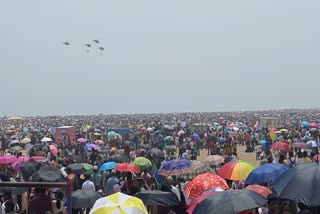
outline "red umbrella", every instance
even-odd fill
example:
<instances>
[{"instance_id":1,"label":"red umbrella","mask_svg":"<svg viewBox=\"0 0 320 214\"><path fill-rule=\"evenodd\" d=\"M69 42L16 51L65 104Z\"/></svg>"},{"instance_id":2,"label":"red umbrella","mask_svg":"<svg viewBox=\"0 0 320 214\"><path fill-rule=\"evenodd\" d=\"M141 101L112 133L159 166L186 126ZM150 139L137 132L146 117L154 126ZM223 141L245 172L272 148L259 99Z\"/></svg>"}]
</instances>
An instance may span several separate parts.
<instances>
[{"instance_id":1,"label":"red umbrella","mask_svg":"<svg viewBox=\"0 0 320 214\"><path fill-rule=\"evenodd\" d=\"M192 181L188 183L185 187L186 196L191 199L193 199L199 196L204 192L213 188L218 187L219 187L224 190L229 189L229 187L226 181L218 175L210 173L207 173L196 176Z\"/></svg>"},{"instance_id":2,"label":"red umbrella","mask_svg":"<svg viewBox=\"0 0 320 214\"><path fill-rule=\"evenodd\" d=\"M274 150L278 150L286 152L290 152L291 150L288 144L281 142L277 142L273 144L272 144L271 148Z\"/></svg>"},{"instance_id":3,"label":"red umbrella","mask_svg":"<svg viewBox=\"0 0 320 214\"><path fill-rule=\"evenodd\" d=\"M121 164L118 164L114 169L118 171L125 172L139 173L141 172L139 168L139 167L136 166L136 165L125 163Z\"/></svg>"},{"instance_id":4,"label":"red umbrella","mask_svg":"<svg viewBox=\"0 0 320 214\"><path fill-rule=\"evenodd\" d=\"M209 193L205 193L199 196L192 200L192 201L187 211L190 214L192 214L194 210L197 206L199 204L205 199L210 196L214 194L220 193L218 192L207 192Z\"/></svg>"},{"instance_id":5,"label":"red umbrella","mask_svg":"<svg viewBox=\"0 0 320 214\"><path fill-rule=\"evenodd\" d=\"M313 158L314 161L319 161L320 163L320 155L314 155Z\"/></svg>"},{"instance_id":6,"label":"red umbrella","mask_svg":"<svg viewBox=\"0 0 320 214\"><path fill-rule=\"evenodd\" d=\"M255 192L259 194L265 198L267 198L268 195L272 193L272 191L268 188L264 186L258 185L249 185L244 189L247 189Z\"/></svg>"},{"instance_id":7,"label":"red umbrella","mask_svg":"<svg viewBox=\"0 0 320 214\"><path fill-rule=\"evenodd\" d=\"M291 146L294 148L308 149L309 148L308 144L301 142L295 142L297 143L293 143Z\"/></svg>"}]
</instances>

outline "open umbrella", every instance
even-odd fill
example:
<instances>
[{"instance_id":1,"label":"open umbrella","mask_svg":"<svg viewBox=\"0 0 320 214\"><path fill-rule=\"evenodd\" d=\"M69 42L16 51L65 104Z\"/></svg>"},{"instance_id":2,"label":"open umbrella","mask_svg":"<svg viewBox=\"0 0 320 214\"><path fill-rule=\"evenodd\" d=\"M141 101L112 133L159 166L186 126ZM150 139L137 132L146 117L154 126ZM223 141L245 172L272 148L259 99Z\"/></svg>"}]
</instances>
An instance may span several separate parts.
<instances>
[{"instance_id":1,"label":"open umbrella","mask_svg":"<svg viewBox=\"0 0 320 214\"><path fill-rule=\"evenodd\" d=\"M192 160L192 165L194 169L191 171L185 174L180 175L180 178L183 178L185 180L191 180L195 178L197 176L208 172L212 172L212 168L206 163L198 160Z\"/></svg>"},{"instance_id":2,"label":"open umbrella","mask_svg":"<svg viewBox=\"0 0 320 214\"><path fill-rule=\"evenodd\" d=\"M20 141L18 140L14 140L10 141L11 142L7 145L10 147L16 146L20 144Z\"/></svg>"},{"instance_id":3,"label":"open umbrella","mask_svg":"<svg viewBox=\"0 0 320 214\"><path fill-rule=\"evenodd\" d=\"M148 214L148 213L141 199L121 193L117 193L113 194L106 197L101 198L97 200L90 212L90 214L102 214L111 213L132 214Z\"/></svg>"},{"instance_id":4,"label":"open umbrella","mask_svg":"<svg viewBox=\"0 0 320 214\"><path fill-rule=\"evenodd\" d=\"M209 192L205 192L201 195L193 199L189 207L188 208L187 212L188 214L192 214L194 210L198 205L199 204L205 199L214 194L215 194L219 193L215 191L211 191Z\"/></svg>"},{"instance_id":5,"label":"open umbrella","mask_svg":"<svg viewBox=\"0 0 320 214\"><path fill-rule=\"evenodd\" d=\"M259 184L266 183L271 181L275 181L279 176L288 170L288 168L287 166L283 164L273 163L267 163L251 171L251 172L248 176L245 181L246 184Z\"/></svg>"},{"instance_id":6,"label":"open umbrella","mask_svg":"<svg viewBox=\"0 0 320 214\"><path fill-rule=\"evenodd\" d=\"M320 180L320 166L315 163L310 163L306 164L301 164L291 168L284 173L272 184L272 188L277 194L281 198L297 201L310 207L320 206L320 184L319 186Z\"/></svg>"},{"instance_id":7,"label":"open umbrella","mask_svg":"<svg viewBox=\"0 0 320 214\"><path fill-rule=\"evenodd\" d=\"M202 213L211 214L221 213L226 214L232 214L246 210L263 206L267 201L259 194L249 190L229 190L221 192L212 195L202 201L194 210L193 214L204 214Z\"/></svg>"},{"instance_id":8,"label":"open umbrella","mask_svg":"<svg viewBox=\"0 0 320 214\"><path fill-rule=\"evenodd\" d=\"M175 159L173 160L167 161L160 167L159 174L165 176L176 176L187 173L193 170L194 168L191 161L184 159Z\"/></svg>"},{"instance_id":9,"label":"open umbrella","mask_svg":"<svg viewBox=\"0 0 320 214\"><path fill-rule=\"evenodd\" d=\"M22 144L26 144L31 142L31 139L29 138L23 138L21 141Z\"/></svg>"},{"instance_id":10,"label":"open umbrella","mask_svg":"<svg viewBox=\"0 0 320 214\"><path fill-rule=\"evenodd\" d=\"M114 140L116 136L116 132L112 131L110 131L110 133L109 131L107 135L110 140Z\"/></svg>"},{"instance_id":11,"label":"open umbrella","mask_svg":"<svg viewBox=\"0 0 320 214\"><path fill-rule=\"evenodd\" d=\"M87 141L87 139L83 138L79 138L78 137L77 142L82 143L86 143Z\"/></svg>"},{"instance_id":12,"label":"open umbrella","mask_svg":"<svg viewBox=\"0 0 320 214\"><path fill-rule=\"evenodd\" d=\"M112 161L113 162L109 162L102 164L99 170L100 171L112 170L113 169L117 166L117 163Z\"/></svg>"},{"instance_id":13,"label":"open umbrella","mask_svg":"<svg viewBox=\"0 0 320 214\"><path fill-rule=\"evenodd\" d=\"M41 139L41 142L52 142L53 140L51 138L45 137Z\"/></svg>"},{"instance_id":14,"label":"open umbrella","mask_svg":"<svg viewBox=\"0 0 320 214\"><path fill-rule=\"evenodd\" d=\"M155 148L151 148L153 149L148 150L148 152L146 153L151 154L159 158L164 157L164 152L159 149Z\"/></svg>"},{"instance_id":15,"label":"open umbrella","mask_svg":"<svg viewBox=\"0 0 320 214\"><path fill-rule=\"evenodd\" d=\"M117 163L121 163L124 162L125 158L124 155L117 153L115 154L113 154L113 155L109 157L109 161L113 161Z\"/></svg>"},{"instance_id":16,"label":"open umbrella","mask_svg":"<svg viewBox=\"0 0 320 214\"><path fill-rule=\"evenodd\" d=\"M83 165L79 164L71 164L67 166L70 168L71 168L72 173L79 175L84 173L85 171L85 167L84 169Z\"/></svg>"},{"instance_id":17,"label":"open umbrella","mask_svg":"<svg viewBox=\"0 0 320 214\"><path fill-rule=\"evenodd\" d=\"M271 148L274 150L278 150L286 152L290 152L291 150L288 144L283 142L277 142L273 144L272 143Z\"/></svg>"},{"instance_id":18,"label":"open umbrella","mask_svg":"<svg viewBox=\"0 0 320 214\"><path fill-rule=\"evenodd\" d=\"M124 164L119 164L114 168L116 171L125 172L137 173L141 173L141 170L135 165L127 163L122 163Z\"/></svg>"},{"instance_id":19,"label":"open umbrella","mask_svg":"<svg viewBox=\"0 0 320 214\"><path fill-rule=\"evenodd\" d=\"M49 145L50 151L51 152L53 156L57 157L58 152L57 148L53 145Z\"/></svg>"},{"instance_id":20,"label":"open umbrella","mask_svg":"<svg viewBox=\"0 0 320 214\"><path fill-rule=\"evenodd\" d=\"M200 140L200 136L196 133L195 134L194 132L193 137L196 141L199 141Z\"/></svg>"},{"instance_id":21,"label":"open umbrella","mask_svg":"<svg viewBox=\"0 0 320 214\"><path fill-rule=\"evenodd\" d=\"M309 147L314 148L318 147L318 143L316 141L312 140L312 141L307 142L307 144Z\"/></svg>"},{"instance_id":22,"label":"open umbrella","mask_svg":"<svg viewBox=\"0 0 320 214\"><path fill-rule=\"evenodd\" d=\"M139 157L135 159L132 163L140 168L141 170L151 168L152 166L152 164L150 160L144 157Z\"/></svg>"},{"instance_id":23,"label":"open umbrella","mask_svg":"<svg viewBox=\"0 0 320 214\"><path fill-rule=\"evenodd\" d=\"M230 189L226 181L218 175L210 173L206 173L197 176L190 182L185 186L185 191L187 195L186 196L191 199L193 199L199 196L208 190L219 187L224 190Z\"/></svg>"},{"instance_id":24,"label":"open umbrella","mask_svg":"<svg viewBox=\"0 0 320 214\"><path fill-rule=\"evenodd\" d=\"M229 162L225 164L219 169L218 174L220 176L225 179L231 180L235 180L239 181L241 180L245 180L252 170L254 170L256 167L250 163L245 161L240 161L238 162Z\"/></svg>"},{"instance_id":25,"label":"open umbrella","mask_svg":"<svg viewBox=\"0 0 320 214\"><path fill-rule=\"evenodd\" d=\"M72 208L76 209L85 208L89 208L93 207L96 202L100 197L100 195L92 190L78 190L71 193L71 198Z\"/></svg>"},{"instance_id":26,"label":"open umbrella","mask_svg":"<svg viewBox=\"0 0 320 214\"><path fill-rule=\"evenodd\" d=\"M15 162L19 159L16 158L16 156L6 155L4 156L0 156L0 163L1 165L10 164Z\"/></svg>"},{"instance_id":27,"label":"open umbrella","mask_svg":"<svg viewBox=\"0 0 320 214\"><path fill-rule=\"evenodd\" d=\"M85 170L84 174L89 175L91 175L93 170L93 166L91 164L85 163L81 163L81 164Z\"/></svg>"},{"instance_id":28,"label":"open umbrella","mask_svg":"<svg viewBox=\"0 0 320 214\"><path fill-rule=\"evenodd\" d=\"M33 161L24 161L19 164L19 169L15 171L20 171L24 179L25 180L29 180L30 176L36 171L36 167L38 164L37 162Z\"/></svg>"},{"instance_id":29,"label":"open umbrella","mask_svg":"<svg viewBox=\"0 0 320 214\"><path fill-rule=\"evenodd\" d=\"M209 164L211 166L217 166L222 163L224 163L225 159L223 156L217 155L211 155L209 156L203 161Z\"/></svg>"},{"instance_id":30,"label":"open umbrella","mask_svg":"<svg viewBox=\"0 0 320 214\"><path fill-rule=\"evenodd\" d=\"M304 120L301 124L302 127L307 128L309 127L309 122L305 121Z\"/></svg>"},{"instance_id":31,"label":"open umbrella","mask_svg":"<svg viewBox=\"0 0 320 214\"><path fill-rule=\"evenodd\" d=\"M176 148L173 146L164 146L164 150L166 150L168 152L176 152Z\"/></svg>"},{"instance_id":32,"label":"open umbrella","mask_svg":"<svg viewBox=\"0 0 320 214\"><path fill-rule=\"evenodd\" d=\"M294 148L308 149L309 148L308 144L307 144L303 142L296 142L292 144L291 147Z\"/></svg>"},{"instance_id":33,"label":"open umbrella","mask_svg":"<svg viewBox=\"0 0 320 214\"><path fill-rule=\"evenodd\" d=\"M150 206L178 206L180 203L176 195L172 192L167 192L156 190L145 190L135 194L134 196L142 200L145 205Z\"/></svg>"},{"instance_id":34,"label":"open umbrella","mask_svg":"<svg viewBox=\"0 0 320 214\"><path fill-rule=\"evenodd\" d=\"M309 127L318 127L318 123L314 122L310 122L312 123L309 123Z\"/></svg>"},{"instance_id":35,"label":"open umbrella","mask_svg":"<svg viewBox=\"0 0 320 214\"><path fill-rule=\"evenodd\" d=\"M48 167L41 167L39 170L39 171L32 175L32 182L64 182L65 180L65 179L62 173L59 169L56 168L51 166L46 166Z\"/></svg>"},{"instance_id":36,"label":"open umbrella","mask_svg":"<svg viewBox=\"0 0 320 214\"><path fill-rule=\"evenodd\" d=\"M267 187L260 185L249 185L244 189L247 189L255 192L259 194L265 198L267 198L269 194L272 194L272 191Z\"/></svg>"}]
</instances>

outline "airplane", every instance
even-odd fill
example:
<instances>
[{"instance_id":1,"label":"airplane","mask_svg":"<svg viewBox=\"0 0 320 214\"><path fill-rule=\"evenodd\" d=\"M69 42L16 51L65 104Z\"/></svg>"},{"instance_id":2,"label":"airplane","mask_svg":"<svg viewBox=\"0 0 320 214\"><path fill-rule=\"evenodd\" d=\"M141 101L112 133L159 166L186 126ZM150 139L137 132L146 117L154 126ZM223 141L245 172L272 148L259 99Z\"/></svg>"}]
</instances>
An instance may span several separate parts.
<instances>
[{"instance_id":1,"label":"airplane","mask_svg":"<svg viewBox=\"0 0 320 214\"><path fill-rule=\"evenodd\" d=\"M84 45L90 48L91 46L91 44L86 44Z\"/></svg>"},{"instance_id":2,"label":"airplane","mask_svg":"<svg viewBox=\"0 0 320 214\"><path fill-rule=\"evenodd\" d=\"M94 42L98 44L100 41L98 40L91 40Z\"/></svg>"},{"instance_id":3,"label":"airplane","mask_svg":"<svg viewBox=\"0 0 320 214\"><path fill-rule=\"evenodd\" d=\"M70 43L66 41L67 42L63 42L62 44L67 45L67 46L71 44Z\"/></svg>"},{"instance_id":4,"label":"airplane","mask_svg":"<svg viewBox=\"0 0 320 214\"><path fill-rule=\"evenodd\" d=\"M103 51L105 49L102 47L98 47L99 50Z\"/></svg>"}]
</instances>

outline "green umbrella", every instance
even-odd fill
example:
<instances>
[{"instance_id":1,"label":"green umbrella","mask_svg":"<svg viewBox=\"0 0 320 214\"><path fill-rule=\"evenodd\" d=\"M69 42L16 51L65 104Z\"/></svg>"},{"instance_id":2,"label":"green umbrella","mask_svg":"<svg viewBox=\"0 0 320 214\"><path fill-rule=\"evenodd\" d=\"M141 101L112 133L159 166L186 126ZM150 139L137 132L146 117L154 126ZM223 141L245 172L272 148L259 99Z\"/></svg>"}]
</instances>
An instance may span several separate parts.
<instances>
[{"instance_id":1,"label":"green umbrella","mask_svg":"<svg viewBox=\"0 0 320 214\"><path fill-rule=\"evenodd\" d=\"M108 137L110 140L114 140L116 136L116 132L112 131L108 132Z\"/></svg>"},{"instance_id":2,"label":"green umbrella","mask_svg":"<svg viewBox=\"0 0 320 214\"><path fill-rule=\"evenodd\" d=\"M10 149L11 152L19 151L23 150L23 148L19 146L15 146L11 148Z\"/></svg>"},{"instance_id":3,"label":"green umbrella","mask_svg":"<svg viewBox=\"0 0 320 214\"><path fill-rule=\"evenodd\" d=\"M140 157L136 158L133 162L133 164L137 166L141 169L144 170L142 169L147 169L152 167L152 164L150 160L144 157Z\"/></svg>"},{"instance_id":4,"label":"green umbrella","mask_svg":"<svg viewBox=\"0 0 320 214\"><path fill-rule=\"evenodd\" d=\"M93 166L90 164L86 163L82 163L80 164L84 167L85 171L84 174L91 175L93 170Z\"/></svg>"},{"instance_id":5,"label":"green umbrella","mask_svg":"<svg viewBox=\"0 0 320 214\"><path fill-rule=\"evenodd\" d=\"M164 139L164 141L168 141L171 140L171 136L166 136Z\"/></svg>"}]
</instances>

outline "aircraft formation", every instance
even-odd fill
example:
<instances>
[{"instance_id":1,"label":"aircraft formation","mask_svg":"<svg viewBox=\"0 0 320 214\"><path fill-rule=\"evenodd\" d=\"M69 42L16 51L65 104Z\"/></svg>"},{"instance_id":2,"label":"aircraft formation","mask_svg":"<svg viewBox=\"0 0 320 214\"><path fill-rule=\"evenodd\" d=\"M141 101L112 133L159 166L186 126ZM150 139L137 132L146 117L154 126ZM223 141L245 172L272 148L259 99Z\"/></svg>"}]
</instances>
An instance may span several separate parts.
<instances>
[{"instance_id":1,"label":"aircraft formation","mask_svg":"<svg viewBox=\"0 0 320 214\"><path fill-rule=\"evenodd\" d=\"M99 50L101 56L103 51L104 51L104 47L98 45L100 45L100 40L92 40L91 43L87 43L83 45L87 47L87 50L85 51L90 52L91 49L96 48L98 50ZM70 46L72 44L68 41L63 42L61 43L66 46Z\"/></svg>"}]
</instances>

